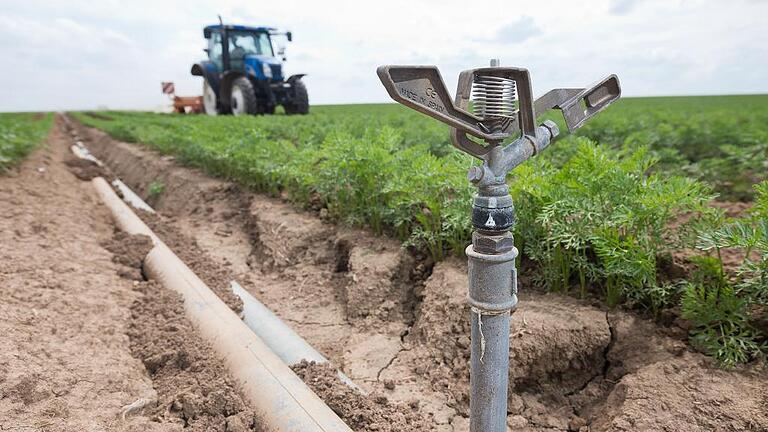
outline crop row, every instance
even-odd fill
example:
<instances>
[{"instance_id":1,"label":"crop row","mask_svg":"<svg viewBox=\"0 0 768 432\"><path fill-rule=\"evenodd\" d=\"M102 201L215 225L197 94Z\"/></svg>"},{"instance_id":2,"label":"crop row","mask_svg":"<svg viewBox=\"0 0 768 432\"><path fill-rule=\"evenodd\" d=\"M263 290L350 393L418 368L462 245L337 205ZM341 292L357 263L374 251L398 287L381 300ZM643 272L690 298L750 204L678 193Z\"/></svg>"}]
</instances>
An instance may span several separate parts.
<instances>
[{"instance_id":1,"label":"crop row","mask_svg":"<svg viewBox=\"0 0 768 432\"><path fill-rule=\"evenodd\" d=\"M39 145L48 133L51 127L53 117L52 113L44 114L22 113L4 113L0 115L0 173L7 170L11 166L18 163L30 152Z\"/></svg>"},{"instance_id":2,"label":"crop row","mask_svg":"<svg viewBox=\"0 0 768 432\"><path fill-rule=\"evenodd\" d=\"M684 278L667 271L682 251L698 247L716 263L718 247L740 247L729 243L706 244L701 240L735 224L757 236L764 235L757 215L732 222L707 204L716 196L709 185L690 177L672 174L674 167L656 147L614 142L607 138L604 146L584 137L567 137L556 142L544 156L528 162L515 171L509 181L519 218L514 234L523 256L536 264L539 283L554 291L602 297L611 307L621 303L644 309L654 316L680 305L686 318L694 324L692 340L727 366L763 355L767 331L759 327L759 312L765 305L765 259L767 247L758 240L741 238L758 258L745 261L738 271L730 275L720 264L720 283L725 287L710 296L713 262L693 259L696 270ZM390 234L439 261L448 253L461 254L470 237L469 211L473 190L464 176L474 160L449 148L446 128L396 106L315 107L312 115L305 117L214 118L135 113L78 114L78 118L123 140L144 143L191 166L323 212L339 221L369 227L376 232ZM722 311L718 316L703 311ZM614 126L609 121L601 131ZM742 288L748 279L751 289Z\"/></svg>"},{"instance_id":3,"label":"crop row","mask_svg":"<svg viewBox=\"0 0 768 432\"><path fill-rule=\"evenodd\" d=\"M580 130L580 134L617 149L647 146L660 161L658 169L669 172L678 173L702 180L713 186L721 199L751 201L754 195L752 185L768 179L768 96L764 95L645 98L623 100L602 113Z\"/></svg>"}]
</instances>

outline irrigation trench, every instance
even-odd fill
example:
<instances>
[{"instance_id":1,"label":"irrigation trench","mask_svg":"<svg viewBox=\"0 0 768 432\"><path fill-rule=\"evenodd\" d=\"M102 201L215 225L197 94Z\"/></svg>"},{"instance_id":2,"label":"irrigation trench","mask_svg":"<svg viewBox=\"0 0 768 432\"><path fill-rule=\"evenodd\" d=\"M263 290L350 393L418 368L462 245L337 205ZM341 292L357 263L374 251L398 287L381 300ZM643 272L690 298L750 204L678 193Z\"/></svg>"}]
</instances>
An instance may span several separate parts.
<instances>
[{"instance_id":1,"label":"irrigation trench","mask_svg":"<svg viewBox=\"0 0 768 432\"><path fill-rule=\"evenodd\" d=\"M136 212L144 221L235 313L243 306L231 292L232 279L271 310L366 392L365 396L341 383L333 366L294 365L293 370L354 430L415 430L468 431L468 362L469 354L465 263L455 259L435 264L415 256L394 241L325 222L317 214L300 211L282 201L243 191L234 185L177 165L174 160L136 145L117 142L98 131L58 118L49 146L70 146L73 133L106 167L70 163L70 170L85 180L97 174L119 177L153 206L158 214ZM684 330L674 325L661 328L625 312L609 312L574 299L529 291L530 281L522 277L520 308L513 318L510 363L510 391L508 424L512 430L768 430L768 374L757 366L729 372L715 369L707 358L688 349ZM153 334L151 315L166 315L152 299L163 298L181 311L179 300L150 282L139 282L140 299L132 306L131 353L145 364L155 393L147 404L126 395L124 403L139 402L135 409L127 408L129 423L152 417L151 426L171 424L177 417L186 428L205 430L260 430L266 425L248 401L237 397L259 388L232 390L225 397L235 409L208 416L204 407L210 399L205 389L197 393L196 405L179 396L178 380L195 374L175 365L179 358L152 351L159 345L158 336L182 343L199 339L199 334ZM228 361L206 350L207 371L232 387L231 368L224 372L221 365ZM115 234L110 250L119 258L142 248L140 241ZM161 195L148 193L152 182L165 185ZM5 398L0 400L0 420L4 412Z\"/></svg>"},{"instance_id":2,"label":"irrigation trench","mask_svg":"<svg viewBox=\"0 0 768 432\"><path fill-rule=\"evenodd\" d=\"M288 367L304 362L327 363L327 359L314 349L267 308L235 282L231 282L233 291L243 303L241 319L174 254L151 229L138 218L113 190L112 186L122 194L124 200L138 210L156 212L118 178L108 184L102 176L92 179L94 188L121 230L129 235L150 237L153 247L144 259L143 268L147 276L178 292L183 298L187 313L207 340L224 360L228 368L240 383L242 391L257 408L259 417L264 427L287 432L344 431L349 429ZM74 133L75 144L70 148L76 156L102 167L102 163L87 150ZM339 378L355 390L362 392L345 374L338 372Z\"/></svg>"}]
</instances>

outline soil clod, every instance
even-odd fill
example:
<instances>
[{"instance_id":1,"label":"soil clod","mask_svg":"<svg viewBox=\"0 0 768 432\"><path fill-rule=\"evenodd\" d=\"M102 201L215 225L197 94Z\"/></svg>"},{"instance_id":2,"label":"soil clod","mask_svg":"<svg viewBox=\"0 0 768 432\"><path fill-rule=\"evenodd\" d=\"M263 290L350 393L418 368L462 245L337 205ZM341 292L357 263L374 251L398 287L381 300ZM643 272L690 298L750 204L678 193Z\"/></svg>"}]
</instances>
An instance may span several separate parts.
<instances>
[{"instance_id":1,"label":"soil clod","mask_svg":"<svg viewBox=\"0 0 768 432\"><path fill-rule=\"evenodd\" d=\"M185 315L181 296L152 281L139 284L136 289L143 294L133 305L129 333L132 353L142 361L150 375L158 397L156 406L148 409L151 416L161 422L179 422L184 425L185 430L226 432L238 427L242 430L259 430L256 426L256 417L240 395L234 381L223 367L223 363L208 344L203 341Z\"/></svg>"},{"instance_id":2,"label":"soil clod","mask_svg":"<svg viewBox=\"0 0 768 432\"><path fill-rule=\"evenodd\" d=\"M339 380L336 370L332 365L311 363L303 361L292 368L305 382L316 393L356 432L367 432L436 431L433 420L419 410L418 404L410 404L393 403L385 396L381 394L373 394L365 396L354 390Z\"/></svg>"}]
</instances>

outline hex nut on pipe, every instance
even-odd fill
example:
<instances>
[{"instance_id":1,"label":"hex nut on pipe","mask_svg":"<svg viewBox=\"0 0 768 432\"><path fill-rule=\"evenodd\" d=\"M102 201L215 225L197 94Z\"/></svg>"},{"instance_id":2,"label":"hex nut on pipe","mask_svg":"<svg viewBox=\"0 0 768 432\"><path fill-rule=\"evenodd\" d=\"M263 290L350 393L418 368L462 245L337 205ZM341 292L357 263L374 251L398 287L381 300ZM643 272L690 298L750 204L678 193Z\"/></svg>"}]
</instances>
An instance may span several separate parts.
<instances>
[{"instance_id":1,"label":"hex nut on pipe","mask_svg":"<svg viewBox=\"0 0 768 432\"><path fill-rule=\"evenodd\" d=\"M514 237L508 232L503 235L496 236L484 235L480 235L475 231L472 235L473 247L477 252L492 254L498 254L510 251L514 248Z\"/></svg>"}]
</instances>

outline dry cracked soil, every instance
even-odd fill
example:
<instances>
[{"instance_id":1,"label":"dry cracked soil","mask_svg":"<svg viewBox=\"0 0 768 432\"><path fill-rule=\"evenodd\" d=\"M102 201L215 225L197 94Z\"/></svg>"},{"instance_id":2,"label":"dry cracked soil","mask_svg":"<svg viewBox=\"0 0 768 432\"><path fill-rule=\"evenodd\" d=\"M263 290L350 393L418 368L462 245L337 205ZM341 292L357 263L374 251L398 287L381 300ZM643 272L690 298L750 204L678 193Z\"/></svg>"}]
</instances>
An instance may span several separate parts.
<instances>
[{"instance_id":1,"label":"dry cracked soil","mask_svg":"<svg viewBox=\"0 0 768 432\"><path fill-rule=\"evenodd\" d=\"M465 303L466 265L456 258L433 264L392 240L325 221L316 213L302 211L279 199L256 194L182 166L139 145L117 142L103 133L59 117L46 145L12 173L0 178L0 313L0 430L259 430L259 422L212 350L200 338L184 316L180 298L141 275L141 259L148 243L117 233L87 180L94 175L118 176L143 197L148 197L150 182L163 182L166 191L150 200L158 215L140 214L156 233L237 312L240 305L227 288L234 279L283 319L365 391L364 396L340 384L331 366L302 364L293 368L355 431L468 431L469 320ZM717 369L708 358L689 349L682 329L659 326L627 311L610 311L569 297L530 291L523 280L519 308L512 318L508 428L518 431L768 431L768 374L759 363L728 371ZM108 168L98 169L73 161L67 150L76 135Z\"/></svg>"}]
</instances>

